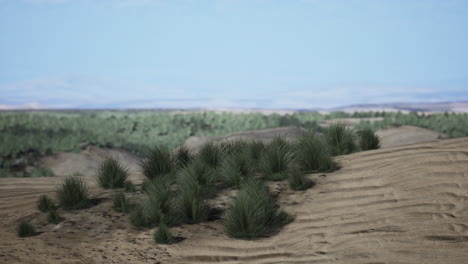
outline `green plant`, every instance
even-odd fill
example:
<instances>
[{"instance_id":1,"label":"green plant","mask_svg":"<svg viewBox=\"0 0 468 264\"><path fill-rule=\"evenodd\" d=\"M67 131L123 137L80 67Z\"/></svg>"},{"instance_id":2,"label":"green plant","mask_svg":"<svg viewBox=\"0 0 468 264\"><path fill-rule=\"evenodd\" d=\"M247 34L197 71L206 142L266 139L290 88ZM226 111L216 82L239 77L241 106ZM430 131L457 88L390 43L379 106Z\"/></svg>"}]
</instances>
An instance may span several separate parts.
<instances>
[{"instance_id":1,"label":"green plant","mask_svg":"<svg viewBox=\"0 0 468 264\"><path fill-rule=\"evenodd\" d=\"M225 154L223 149L222 147L211 142L202 147L199 152L198 154L198 158L202 161L204 162L211 167L214 168L218 167L220 165Z\"/></svg>"},{"instance_id":2,"label":"green plant","mask_svg":"<svg viewBox=\"0 0 468 264\"><path fill-rule=\"evenodd\" d=\"M135 186L131 181L127 180L126 182L125 180L124 187L125 192L134 192L136 191L136 187Z\"/></svg>"},{"instance_id":3,"label":"green plant","mask_svg":"<svg viewBox=\"0 0 468 264\"><path fill-rule=\"evenodd\" d=\"M295 161L293 151L291 145L286 141L283 138L277 137L270 142L266 147L259 164L260 170L263 174L266 179L275 181L280 180L284 180L287 176L287 172L295 165Z\"/></svg>"},{"instance_id":4,"label":"green plant","mask_svg":"<svg viewBox=\"0 0 468 264\"><path fill-rule=\"evenodd\" d=\"M223 224L225 229L229 236L236 238L245 238L249 239L262 236L283 225L289 222L290 220L289 216L284 212L279 210L274 201L269 195L265 187L261 181L252 178L243 185L230 207L223 216Z\"/></svg>"},{"instance_id":5,"label":"green plant","mask_svg":"<svg viewBox=\"0 0 468 264\"><path fill-rule=\"evenodd\" d=\"M326 141L333 156L342 155L348 154L356 151L357 147L355 143L355 135L353 131L345 126L345 124L337 123L339 124L334 124L329 126L325 131L324 135L325 141Z\"/></svg>"},{"instance_id":6,"label":"green plant","mask_svg":"<svg viewBox=\"0 0 468 264\"><path fill-rule=\"evenodd\" d=\"M295 157L297 162L301 169L306 171L315 172L331 171L336 168L336 164L332 159L331 154L327 145L323 138L314 134L315 133L311 131L307 131L302 136L297 139L295 151Z\"/></svg>"},{"instance_id":7,"label":"green plant","mask_svg":"<svg viewBox=\"0 0 468 264\"><path fill-rule=\"evenodd\" d=\"M238 188L245 180L254 176L254 165L251 159L249 159L247 149L243 152L237 153L232 154L225 158L219 171L219 177L224 184L229 187L234 187Z\"/></svg>"},{"instance_id":8,"label":"green plant","mask_svg":"<svg viewBox=\"0 0 468 264\"><path fill-rule=\"evenodd\" d=\"M45 195L41 195L38 200L37 204L37 208L41 211L43 212L47 212L51 210L55 209L55 205L53 201L49 196Z\"/></svg>"},{"instance_id":9,"label":"green plant","mask_svg":"<svg viewBox=\"0 0 468 264\"><path fill-rule=\"evenodd\" d=\"M47 219L49 223L52 223L57 224L64 220L63 219L57 212L55 209L53 210L49 210L47 215Z\"/></svg>"},{"instance_id":10,"label":"green plant","mask_svg":"<svg viewBox=\"0 0 468 264\"><path fill-rule=\"evenodd\" d=\"M359 139L359 143L361 150L365 151L368 150L376 149L380 148L380 140L378 136L373 130L369 128L365 128L357 132Z\"/></svg>"},{"instance_id":11,"label":"green plant","mask_svg":"<svg viewBox=\"0 0 468 264\"><path fill-rule=\"evenodd\" d=\"M207 202L206 197L210 191L206 186L202 186L195 177L185 177L180 181L179 181L176 199L176 205L177 211L180 216L184 222L189 223L196 223L201 222L207 219L209 211L209 207Z\"/></svg>"},{"instance_id":12,"label":"green plant","mask_svg":"<svg viewBox=\"0 0 468 264\"><path fill-rule=\"evenodd\" d=\"M169 244L173 241L173 237L168 226L163 222L165 221L161 221L157 230L155 230L153 237L156 243L161 244Z\"/></svg>"},{"instance_id":13,"label":"green plant","mask_svg":"<svg viewBox=\"0 0 468 264\"><path fill-rule=\"evenodd\" d=\"M32 173L31 171L30 177L36 178L37 177L50 177L54 176L54 175L53 171L47 168L39 166L40 167L37 167L33 168Z\"/></svg>"},{"instance_id":14,"label":"green plant","mask_svg":"<svg viewBox=\"0 0 468 264\"><path fill-rule=\"evenodd\" d=\"M174 157L174 161L175 167L179 168L183 168L187 166L193 159L193 155L192 154L188 148L184 146L182 146L175 152Z\"/></svg>"},{"instance_id":15,"label":"green plant","mask_svg":"<svg viewBox=\"0 0 468 264\"><path fill-rule=\"evenodd\" d=\"M147 153L144 160L140 163L142 170L143 175L149 179L153 179L157 177L171 173L173 169L172 166L172 159L170 151L166 147L155 146Z\"/></svg>"},{"instance_id":16,"label":"green plant","mask_svg":"<svg viewBox=\"0 0 468 264\"><path fill-rule=\"evenodd\" d=\"M117 160L111 157L108 157L101 163L97 170L96 177L97 182L102 188L107 189L111 189L120 188L124 187L125 182L128 177L128 170Z\"/></svg>"},{"instance_id":17,"label":"green plant","mask_svg":"<svg viewBox=\"0 0 468 264\"><path fill-rule=\"evenodd\" d=\"M63 208L68 210L72 209L76 209L83 208L89 205L90 201L89 194L89 190L86 184L83 179L77 176L67 176L64 180L58 187L56 192L58 201Z\"/></svg>"},{"instance_id":18,"label":"green plant","mask_svg":"<svg viewBox=\"0 0 468 264\"><path fill-rule=\"evenodd\" d=\"M36 233L35 229L28 221L24 220L18 224L17 229L16 227L17 235L20 237L29 237L35 235Z\"/></svg>"},{"instance_id":19,"label":"green plant","mask_svg":"<svg viewBox=\"0 0 468 264\"><path fill-rule=\"evenodd\" d=\"M312 187L312 182L306 178L303 172L299 169L293 169L291 173L289 175L288 180L290 188L294 190L303 190L308 189L311 185Z\"/></svg>"},{"instance_id":20,"label":"green plant","mask_svg":"<svg viewBox=\"0 0 468 264\"><path fill-rule=\"evenodd\" d=\"M129 199L126 196L124 192L118 192L114 195L113 202L113 209L118 212L128 213L130 211L131 207Z\"/></svg>"},{"instance_id":21,"label":"green plant","mask_svg":"<svg viewBox=\"0 0 468 264\"><path fill-rule=\"evenodd\" d=\"M133 226L137 228L140 228L150 226L151 224L147 218L145 216L144 209L142 205L138 205L131 211L130 216L130 221Z\"/></svg>"}]
</instances>

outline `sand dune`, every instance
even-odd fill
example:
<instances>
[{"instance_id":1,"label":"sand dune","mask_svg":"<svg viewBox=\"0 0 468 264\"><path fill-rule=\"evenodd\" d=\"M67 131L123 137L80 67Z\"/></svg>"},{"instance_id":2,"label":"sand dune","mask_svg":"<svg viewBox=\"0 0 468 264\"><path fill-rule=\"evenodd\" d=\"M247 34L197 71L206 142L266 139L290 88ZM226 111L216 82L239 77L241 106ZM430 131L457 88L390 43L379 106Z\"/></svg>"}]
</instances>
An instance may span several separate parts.
<instances>
[{"instance_id":1,"label":"sand dune","mask_svg":"<svg viewBox=\"0 0 468 264\"><path fill-rule=\"evenodd\" d=\"M75 212L61 212L66 220L57 226L46 224L45 217L35 209L35 201L40 194L53 191L55 184L61 181L60 177L35 179L15 178L0 178L0 263L227 263L426 263L468 263L468 145L468 138L462 138L362 152L336 158L342 168L334 173L308 175L317 182L313 188L302 192L289 191L286 183L270 183L271 190L279 194L279 204L296 219L272 237L250 241L230 239L223 233L220 219L197 225L186 225L173 228L174 235L186 238L174 245L156 245L152 240L152 230L138 231L130 228L127 217L111 211L110 192L92 188L94 195L102 199L96 206ZM22 239L15 236L14 227L19 219L30 219L42 233L36 236Z\"/></svg>"},{"instance_id":2,"label":"sand dune","mask_svg":"<svg viewBox=\"0 0 468 264\"><path fill-rule=\"evenodd\" d=\"M400 126L396 127L390 127L386 129L380 130L376 132L381 140L381 148L386 148L414 144L427 142L434 141L440 139L445 139L449 137L448 135L440 132L424 128L413 126Z\"/></svg>"}]
</instances>

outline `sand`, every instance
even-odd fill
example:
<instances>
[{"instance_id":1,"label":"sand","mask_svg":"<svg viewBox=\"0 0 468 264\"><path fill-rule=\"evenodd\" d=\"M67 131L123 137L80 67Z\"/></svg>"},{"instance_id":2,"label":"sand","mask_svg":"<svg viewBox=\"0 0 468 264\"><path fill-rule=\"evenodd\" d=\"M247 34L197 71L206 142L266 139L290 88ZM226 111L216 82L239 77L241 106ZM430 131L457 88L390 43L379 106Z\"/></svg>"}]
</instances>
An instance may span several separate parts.
<instances>
[{"instance_id":1,"label":"sand","mask_svg":"<svg viewBox=\"0 0 468 264\"><path fill-rule=\"evenodd\" d=\"M82 176L91 184L94 197L101 199L97 205L87 209L69 212L59 211L67 219L57 226L46 223L44 214L35 210L35 201L40 194L51 193L62 178L0 178L0 263L227 263L435 263L468 263L468 146L468 137L363 152L335 158L342 168L332 173L307 175L317 183L313 188L300 192L290 191L285 182L270 183L271 190L278 195L280 206L296 219L271 237L248 241L228 238L223 232L220 219L196 225L185 225L171 229L181 241L172 245L156 245L152 239L153 229L137 230L131 228L127 216L112 211L110 199L112 192L99 190L88 175ZM41 233L31 238L18 238L13 230L20 219L29 219ZM131 176L136 179L142 176L136 172ZM137 199L139 194L134 194L133 200Z\"/></svg>"}]
</instances>

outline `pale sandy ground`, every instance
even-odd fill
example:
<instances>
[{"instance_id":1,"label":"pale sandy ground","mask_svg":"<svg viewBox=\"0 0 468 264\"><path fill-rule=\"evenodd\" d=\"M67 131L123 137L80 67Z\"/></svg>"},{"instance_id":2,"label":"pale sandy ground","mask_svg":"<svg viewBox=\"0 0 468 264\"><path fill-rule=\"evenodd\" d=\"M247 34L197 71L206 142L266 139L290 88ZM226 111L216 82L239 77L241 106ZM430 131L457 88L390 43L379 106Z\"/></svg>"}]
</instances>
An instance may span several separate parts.
<instances>
[{"instance_id":1,"label":"pale sandy ground","mask_svg":"<svg viewBox=\"0 0 468 264\"><path fill-rule=\"evenodd\" d=\"M398 127L392 127L382 130L377 131L376 133L379 137L381 141L381 148L385 148L405 145L421 143L428 142L440 139L444 139L448 138L448 135L440 132L424 128L413 126L400 126Z\"/></svg>"},{"instance_id":2,"label":"pale sandy ground","mask_svg":"<svg viewBox=\"0 0 468 264\"><path fill-rule=\"evenodd\" d=\"M39 178L0 178L0 263L227 263L422 263L468 263L468 145L468 137L378 150L337 157L341 169L333 173L308 175L317 182L313 188L302 192L291 192L285 182L270 184L272 191L278 194L281 207L294 216L295 220L272 237L250 241L230 239L224 233L219 219L196 225L185 225L172 229L174 234L185 239L174 245L156 245L152 239L153 229L139 231L131 228L127 216L111 211L111 192L97 189L91 175L82 174L91 186L94 197L101 199L95 206L83 210L68 212L58 211L67 219L57 226L46 223L45 215L37 211L34 204L39 195L46 193L53 195L54 188L63 177ZM41 233L31 238L18 238L13 230L20 219L29 219ZM132 180L141 180L141 175L133 173Z\"/></svg>"}]
</instances>

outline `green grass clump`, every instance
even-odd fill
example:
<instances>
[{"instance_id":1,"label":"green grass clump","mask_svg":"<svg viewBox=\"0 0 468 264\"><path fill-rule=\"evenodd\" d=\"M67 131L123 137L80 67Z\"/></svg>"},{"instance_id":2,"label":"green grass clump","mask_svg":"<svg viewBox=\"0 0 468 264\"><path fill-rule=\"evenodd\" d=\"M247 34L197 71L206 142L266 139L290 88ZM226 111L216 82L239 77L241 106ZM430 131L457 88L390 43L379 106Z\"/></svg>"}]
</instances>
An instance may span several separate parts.
<instances>
[{"instance_id":1,"label":"green grass clump","mask_svg":"<svg viewBox=\"0 0 468 264\"><path fill-rule=\"evenodd\" d=\"M118 212L128 213L130 211L131 207L130 201L129 200L126 196L124 192L118 192L114 195L113 202L113 209Z\"/></svg>"},{"instance_id":2,"label":"green grass clump","mask_svg":"<svg viewBox=\"0 0 468 264\"><path fill-rule=\"evenodd\" d=\"M238 188L246 180L253 177L255 172L254 165L248 154L246 149L244 152L236 153L232 154L225 158L219 171L219 178L226 186L230 187L234 187Z\"/></svg>"},{"instance_id":3,"label":"green grass clump","mask_svg":"<svg viewBox=\"0 0 468 264\"><path fill-rule=\"evenodd\" d=\"M212 191L213 184L201 178L205 182L203 183L199 181L200 177L192 171L188 170L183 174L178 177L178 187L176 199L176 205L177 211L183 222L191 224L201 222L207 219L209 211L209 207L206 198Z\"/></svg>"},{"instance_id":4,"label":"green grass clump","mask_svg":"<svg viewBox=\"0 0 468 264\"><path fill-rule=\"evenodd\" d=\"M289 222L290 218L284 211L280 211L276 205L274 200L270 197L264 185L260 180L252 179L247 182L243 185L233 203L223 216L223 224L225 229L229 236L236 238L245 238L249 239L265 235L277 228Z\"/></svg>"},{"instance_id":5,"label":"green grass clump","mask_svg":"<svg viewBox=\"0 0 468 264\"><path fill-rule=\"evenodd\" d=\"M282 180L286 179L288 171L295 165L295 162L293 150L291 144L282 138L281 137L277 137L270 142L266 147L259 164L260 170L263 174L266 179L275 181Z\"/></svg>"},{"instance_id":6,"label":"green grass clump","mask_svg":"<svg viewBox=\"0 0 468 264\"><path fill-rule=\"evenodd\" d=\"M28 237L32 236L36 234L35 228L27 221L23 221L19 223L16 229L18 237Z\"/></svg>"},{"instance_id":7,"label":"green grass clump","mask_svg":"<svg viewBox=\"0 0 468 264\"><path fill-rule=\"evenodd\" d=\"M369 128L365 128L357 132L359 139L359 143L361 150L365 151L368 150L376 149L380 148L380 140L378 136L373 130Z\"/></svg>"},{"instance_id":8,"label":"green grass clump","mask_svg":"<svg viewBox=\"0 0 468 264\"><path fill-rule=\"evenodd\" d=\"M323 138L319 136L314 135L314 132L308 131L298 138L297 143L296 141L295 157L298 164L302 170L312 172L318 172L331 171L335 169L336 165L332 159L331 154L327 145Z\"/></svg>"},{"instance_id":9,"label":"green grass clump","mask_svg":"<svg viewBox=\"0 0 468 264\"><path fill-rule=\"evenodd\" d=\"M237 154L243 152L248 146L248 142L245 142L247 141L240 139L236 139L238 140L230 140L222 142L219 145L225 154L228 155Z\"/></svg>"},{"instance_id":10,"label":"green grass clump","mask_svg":"<svg viewBox=\"0 0 468 264\"><path fill-rule=\"evenodd\" d=\"M354 132L343 124L334 124L329 127L325 130L324 135L325 140L328 145L331 152L331 155L335 156L349 154L356 151L357 147L355 141L355 136Z\"/></svg>"},{"instance_id":11,"label":"green grass clump","mask_svg":"<svg viewBox=\"0 0 468 264\"><path fill-rule=\"evenodd\" d=\"M258 140L250 140L252 141L248 141L246 153L247 157L250 159L252 164L258 164L261 158L264 151L265 151L266 147L265 143L262 142L264 141ZM254 168L257 169L259 168Z\"/></svg>"},{"instance_id":12,"label":"green grass clump","mask_svg":"<svg viewBox=\"0 0 468 264\"><path fill-rule=\"evenodd\" d=\"M157 230L155 230L153 237L156 243L161 244L169 244L173 241L173 237L168 226L163 222L165 221L161 221Z\"/></svg>"},{"instance_id":13,"label":"green grass clump","mask_svg":"<svg viewBox=\"0 0 468 264\"><path fill-rule=\"evenodd\" d=\"M47 168L41 166L33 168L32 173L31 171L30 177L36 178L39 177L50 177L54 176L54 175L53 171Z\"/></svg>"},{"instance_id":14,"label":"green grass clump","mask_svg":"<svg viewBox=\"0 0 468 264\"><path fill-rule=\"evenodd\" d=\"M192 154L188 148L184 146L182 146L174 153L173 160L174 163L176 168L183 168L187 166L193 159L193 155Z\"/></svg>"},{"instance_id":15,"label":"green grass clump","mask_svg":"<svg viewBox=\"0 0 468 264\"><path fill-rule=\"evenodd\" d=\"M305 176L303 172L299 169L295 169L289 174L288 181L289 185L291 189L299 191L299 190L303 190L307 189L312 186L312 182L308 179Z\"/></svg>"},{"instance_id":16,"label":"green grass clump","mask_svg":"<svg viewBox=\"0 0 468 264\"><path fill-rule=\"evenodd\" d=\"M41 195L38 200L37 204L37 208L41 211L43 212L47 212L51 210L55 209L55 205L53 201L49 196L45 195Z\"/></svg>"},{"instance_id":17,"label":"green grass clump","mask_svg":"<svg viewBox=\"0 0 468 264\"><path fill-rule=\"evenodd\" d=\"M149 179L153 179L163 175L170 174L173 170L173 166L172 157L170 152L166 147L155 146L147 153L144 160L140 164L142 171L143 175Z\"/></svg>"},{"instance_id":18,"label":"green grass clump","mask_svg":"<svg viewBox=\"0 0 468 264\"><path fill-rule=\"evenodd\" d=\"M124 187L124 191L127 192L134 192L136 191L136 187L135 186L131 181L127 180L126 182L125 180Z\"/></svg>"},{"instance_id":19,"label":"green grass clump","mask_svg":"<svg viewBox=\"0 0 468 264\"><path fill-rule=\"evenodd\" d=\"M57 198L60 204L63 208L68 210L73 209L77 209L87 207L90 203L90 197L89 190L86 184L83 179L77 176L67 176L64 180L59 186L56 192Z\"/></svg>"},{"instance_id":20,"label":"green grass clump","mask_svg":"<svg viewBox=\"0 0 468 264\"><path fill-rule=\"evenodd\" d=\"M48 210L47 219L49 223L52 223L57 224L64 220L63 219L59 214L58 214L56 210L50 210L49 212Z\"/></svg>"},{"instance_id":21,"label":"green grass clump","mask_svg":"<svg viewBox=\"0 0 468 264\"><path fill-rule=\"evenodd\" d=\"M221 163L225 154L222 146L214 144L215 143L208 143L201 148L198 154L198 158L202 161L208 165L213 168L217 168Z\"/></svg>"},{"instance_id":22,"label":"green grass clump","mask_svg":"<svg viewBox=\"0 0 468 264\"><path fill-rule=\"evenodd\" d=\"M125 182L128 177L128 170L117 160L111 157L108 157L101 163L97 170L96 177L97 182L102 188L107 189L111 189L120 188L124 187Z\"/></svg>"}]
</instances>

